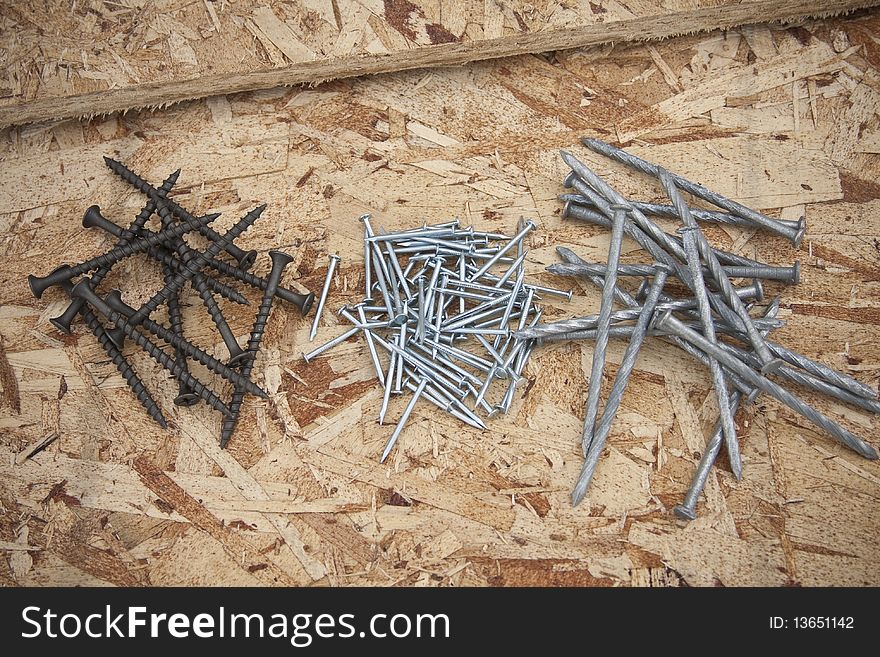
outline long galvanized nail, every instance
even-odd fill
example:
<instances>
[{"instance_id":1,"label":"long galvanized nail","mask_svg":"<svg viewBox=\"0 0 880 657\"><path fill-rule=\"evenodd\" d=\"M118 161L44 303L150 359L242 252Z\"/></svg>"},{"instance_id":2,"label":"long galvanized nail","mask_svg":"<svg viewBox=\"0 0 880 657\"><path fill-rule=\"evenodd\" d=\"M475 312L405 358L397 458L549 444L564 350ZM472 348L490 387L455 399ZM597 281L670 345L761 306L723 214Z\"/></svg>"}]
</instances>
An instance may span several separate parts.
<instances>
[{"instance_id":1,"label":"long galvanized nail","mask_svg":"<svg viewBox=\"0 0 880 657\"><path fill-rule=\"evenodd\" d=\"M748 228L755 228L755 224L751 221L730 213L692 208L691 210L694 218L702 222L732 225ZM678 216L673 206L653 203L632 202L633 207L648 215L660 216L674 218ZM589 207L593 205L589 198L581 195L573 194L563 194L558 198L564 202L571 201L571 202ZM802 225L802 220L796 221L780 219L774 219L778 223L793 230L799 230Z\"/></svg>"},{"instance_id":2,"label":"long galvanized nail","mask_svg":"<svg viewBox=\"0 0 880 657\"><path fill-rule=\"evenodd\" d=\"M656 303L668 275L668 267L658 262L651 290L637 320L632 336L622 359L609 394L600 420L592 437L583 467L571 496L572 503L575 507L581 502L585 495L603 449L632 372L648 326L653 314Z\"/></svg>"},{"instance_id":3,"label":"long galvanized nail","mask_svg":"<svg viewBox=\"0 0 880 657\"><path fill-rule=\"evenodd\" d=\"M693 345L698 349L717 360L725 367L735 373L751 385L761 389L824 430L837 440L866 458L876 460L880 455L875 448L843 427L828 418L774 382L753 370L737 358L727 353L717 345L710 342L701 335L685 326L668 311L661 314L655 322L655 326L668 331Z\"/></svg>"},{"instance_id":4,"label":"long galvanized nail","mask_svg":"<svg viewBox=\"0 0 880 657\"><path fill-rule=\"evenodd\" d=\"M614 214L612 221L612 230L607 261L607 270L602 290L599 316L596 328L598 332L594 348L588 390L584 424L581 443L584 455L586 455L592 438L600 400L602 378L605 364L605 353L608 342L608 331L611 321L619 260L621 251L624 223L629 206L625 205L617 205L612 207Z\"/></svg>"},{"instance_id":5,"label":"long galvanized nail","mask_svg":"<svg viewBox=\"0 0 880 657\"><path fill-rule=\"evenodd\" d=\"M674 182L677 187L687 192L734 214L750 221L756 226L787 238L798 248L805 234L805 223L802 218L797 228L792 228L749 208L709 190L701 185L694 183L678 175L671 174ZM593 138L582 138L582 143L593 151L603 154L615 160L654 177L658 177L659 167L636 156L613 146L601 140Z\"/></svg>"},{"instance_id":6,"label":"long galvanized nail","mask_svg":"<svg viewBox=\"0 0 880 657\"><path fill-rule=\"evenodd\" d=\"M697 501L706 484L710 470L718 455L723 438L720 423L715 429L704 450L682 504L676 505L673 509L673 513L679 518L685 520L692 520L696 518L696 509ZM744 398L750 405L761 391L757 388L750 388L748 394L736 388L731 395L730 402L731 415L735 415ZM764 318L775 318L778 314L780 298L776 297L768 306Z\"/></svg>"},{"instance_id":7,"label":"long galvanized nail","mask_svg":"<svg viewBox=\"0 0 880 657\"><path fill-rule=\"evenodd\" d=\"M659 179L686 230L683 234L687 263L693 279L701 326L706 339L712 342L717 342L714 323L707 290L703 276L700 257L708 255L699 243L700 234L696 222L669 174L662 168L659 172ZM741 457L732 414L726 378L719 363L710 357L710 371L719 406L720 419L723 433L732 470L738 481L742 476Z\"/></svg>"}]
</instances>

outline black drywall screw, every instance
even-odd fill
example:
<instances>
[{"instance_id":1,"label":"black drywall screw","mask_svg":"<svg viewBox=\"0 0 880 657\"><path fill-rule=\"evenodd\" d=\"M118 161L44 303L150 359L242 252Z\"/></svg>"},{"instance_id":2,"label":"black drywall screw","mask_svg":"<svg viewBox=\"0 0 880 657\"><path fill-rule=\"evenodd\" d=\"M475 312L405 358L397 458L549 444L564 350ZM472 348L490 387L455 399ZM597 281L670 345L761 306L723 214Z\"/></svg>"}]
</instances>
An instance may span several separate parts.
<instances>
[{"instance_id":1,"label":"black drywall screw","mask_svg":"<svg viewBox=\"0 0 880 657\"><path fill-rule=\"evenodd\" d=\"M100 313L120 327L126 336L131 339L151 357L168 370L177 378L186 381L199 396L211 406L227 416L231 415L231 411L212 391L186 371L180 367L176 361L167 354L156 344L128 323L123 316L111 309L89 286L89 278L84 278L74 285L71 291L71 295L83 298Z\"/></svg>"},{"instance_id":2,"label":"black drywall screw","mask_svg":"<svg viewBox=\"0 0 880 657\"><path fill-rule=\"evenodd\" d=\"M141 210L127 229L120 229L116 246L121 246L136 238L138 232L146 223L155 210L156 206L154 201L150 200ZM68 334L70 333L70 325L84 303L81 299L75 299L61 315L50 319L51 323L62 332ZM162 184L160 191L166 194L170 191L180 175L180 168L169 176ZM110 266L98 269L91 277L93 284L97 287L110 271ZM86 224L86 216L93 211L99 211L98 206L94 205L87 209L82 225Z\"/></svg>"},{"instance_id":3,"label":"black drywall screw","mask_svg":"<svg viewBox=\"0 0 880 657\"><path fill-rule=\"evenodd\" d=\"M268 252L273 264L267 279L267 285L248 340L247 351L252 357L245 362L242 368L242 375L249 380L269 317L275 293L280 282L283 270L293 259L289 254L274 250ZM236 426L244 398L245 390L240 387L236 386L229 405L232 412L231 416L223 421L220 443L221 449L226 447Z\"/></svg>"},{"instance_id":4,"label":"black drywall screw","mask_svg":"<svg viewBox=\"0 0 880 657\"><path fill-rule=\"evenodd\" d=\"M198 293L229 350L231 356L236 359L243 353L236 339L211 292L207 287L201 270L204 266L204 262L198 269L199 271L192 276L191 283ZM177 253L183 266L187 266L195 257L196 252L191 249L180 239L171 244ZM171 213L164 201L164 197L159 207L159 213L163 226L167 227L174 224ZM169 304L179 293L179 288L169 298ZM174 281L172 276L166 285Z\"/></svg>"},{"instance_id":5,"label":"black drywall screw","mask_svg":"<svg viewBox=\"0 0 880 657\"><path fill-rule=\"evenodd\" d=\"M78 312L83 318L91 331L139 401L151 417L163 428L167 428L167 423L158 405L132 367L106 333L98 318L83 302ZM61 286L69 295L74 285L68 280L61 282Z\"/></svg>"},{"instance_id":6,"label":"black drywall screw","mask_svg":"<svg viewBox=\"0 0 880 657\"><path fill-rule=\"evenodd\" d=\"M249 392L265 399L267 395L261 388L250 382L241 374L180 336L170 329L146 317L142 323L142 327L154 334L188 357L193 359L230 381L235 385L245 386ZM112 290L103 300L112 311L126 317L134 313L134 309L123 302L120 290Z\"/></svg>"},{"instance_id":7,"label":"black drywall screw","mask_svg":"<svg viewBox=\"0 0 880 657\"><path fill-rule=\"evenodd\" d=\"M84 215L82 225L87 228L95 227L117 237L122 237L126 230L103 216L98 206L91 206ZM205 281L209 288L224 298L242 305L250 305L249 300L236 290L213 277L204 275ZM161 263L172 267L176 270L180 270L181 264L177 257L170 252L164 247L154 247L146 251L148 255ZM142 227L139 232L139 236L154 235L153 231ZM224 263L227 267L233 267Z\"/></svg>"},{"instance_id":8,"label":"black drywall screw","mask_svg":"<svg viewBox=\"0 0 880 657\"><path fill-rule=\"evenodd\" d=\"M181 290L177 289L168 299L168 312L171 329L174 334L183 340L183 320L179 300ZM198 397L184 380L179 380L178 394L174 400L174 404L182 406L191 406L198 402ZM213 297L207 289L204 278L200 273L193 277L192 282L206 301L210 299L208 306L209 311L216 306ZM169 211L164 204L167 200L167 191L159 188L156 202L164 202L160 215L163 228L168 228L174 223ZM192 252L182 239L177 239L169 245L173 247L181 261L186 264L192 257ZM175 271L169 264L163 264L163 279L166 286L170 285L174 279ZM188 367L185 354L180 347L175 347L175 360L181 368L188 371Z\"/></svg>"},{"instance_id":9,"label":"black drywall screw","mask_svg":"<svg viewBox=\"0 0 880 657\"><path fill-rule=\"evenodd\" d=\"M257 289L266 290L268 285L268 280L216 259L209 259L206 265L220 273L236 279ZM307 315L313 304L315 296L311 291L304 295L278 285L275 296L297 306L303 316Z\"/></svg>"},{"instance_id":10,"label":"black drywall screw","mask_svg":"<svg viewBox=\"0 0 880 657\"><path fill-rule=\"evenodd\" d=\"M197 252L195 257L188 262L181 262L181 267L170 284L163 287L154 296L141 306L129 320L132 325L137 325L171 297L184 283L198 273L207 260L217 255L224 245L239 235L252 225L267 206L263 205L254 209L242 218L217 241L211 243L205 251ZM215 303L213 311L209 308L212 317L233 357L240 355L241 350ZM122 341L122 334L117 330L108 332L111 338L119 345ZM167 212L167 208L160 203L159 208L160 216L163 211Z\"/></svg>"},{"instance_id":11,"label":"black drywall screw","mask_svg":"<svg viewBox=\"0 0 880 657\"><path fill-rule=\"evenodd\" d=\"M158 191L146 181L119 162L105 156L104 161L111 170L137 189L155 200L158 195ZM255 261L257 255L256 251L245 251L230 242L224 244L224 248L231 256L237 260L241 269L249 269ZM168 206L173 214L184 220L191 219L193 215L173 201L168 200ZM220 241L220 235L212 229L206 226L198 230L202 235L213 241Z\"/></svg>"},{"instance_id":12,"label":"black drywall screw","mask_svg":"<svg viewBox=\"0 0 880 657\"><path fill-rule=\"evenodd\" d=\"M183 320L179 300L179 290L168 299L168 312L171 329L174 334L183 339ZM179 381L178 395L174 398L174 404L182 406L191 406L198 402L198 397L185 382ZM185 353L179 348L175 348L175 357L178 364L188 370ZM163 280L167 286L173 280L174 272L170 266L163 265Z\"/></svg>"},{"instance_id":13,"label":"black drywall screw","mask_svg":"<svg viewBox=\"0 0 880 657\"><path fill-rule=\"evenodd\" d=\"M49 275L42 277L38 277L32 274L28 276L28 282L31 290L36 298L40 298L45 290L64 281L93 270L113 264L126 257L146 251L152 247L159 245L193 230L200 225L205 225L217 218L220 214L213 214L188 220L176 225L172 228L141 238L119 247L113 249L101 255L76 265L72 266L65 265L56 269Z\"/></svg>"}]
</instances>

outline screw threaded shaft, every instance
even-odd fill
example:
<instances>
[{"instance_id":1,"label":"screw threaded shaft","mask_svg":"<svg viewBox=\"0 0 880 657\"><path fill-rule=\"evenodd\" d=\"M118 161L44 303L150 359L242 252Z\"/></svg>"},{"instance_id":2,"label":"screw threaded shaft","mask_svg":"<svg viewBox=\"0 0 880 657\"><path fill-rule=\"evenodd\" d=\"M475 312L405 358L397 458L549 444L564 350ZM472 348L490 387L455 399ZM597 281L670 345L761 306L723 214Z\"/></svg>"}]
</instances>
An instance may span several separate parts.
<instances>
[{"instance_id":1,"label":"screw threaded shaft","mask_svg":"<svg viewBox=\"0 0 880 657\"><path fill-rule=\"evenodd\" d=\"M145 225L156 209L156 203L151 199L141 210L128 228L123 229L123 231L120 235L116 246L122 246L138 238L138 233ZM181 174L179 169L169 176L161 185L160 191L163 195L169 193ZM97 270L91 277L93 285L95 289L111 270L111 267L104 267Z\"/></svg>"},{"instance_id":2,"label":"screw threaded shaft","mask_svg":"<svg viewBox=\"0 0 880 657\"><path fill-rule=\"evenodd\" d=\"M171 297L183 284L197 274L209 258L215 257L226 243L237 237L253 224L267 206L263 205L250 212L241 219L217 241L211 243L204 252L198 252L189 262L181 262L181 266L171 283L160 290L150 299L142 305L130 319L132 325L137 325ZM164 211L160 203L159 208L160 214Z\"/></svg>"},{"instance_id":3,"label":"screw threaded shaft","mask_svg":"<svg viewBox=\"0 0 880 657\"><path fill-rule=\"evenodd\" d=\"M130 388L138 400L152 418L164 428L167 428L167 423L159 408L142 381L106 333L96 316L90 311L84 311L83 316L87 325Z\"/></svg>"},{"instance_id":4,"label":"screw threaded shaft","mask_svg":"<svg viewBox=\"0 0 880 657\"><path fill-rule=\"evenodd\" d=\"M188 232L192 231L196 226L206 224L215 219L217 215L195 218L191 221L181 223L155 234L143 237L115 248L90 260L70 268L72 272L70 277L83 274L95 269L112 265L124 258L146 251L150 248L164 243L168 240L179 237Z\"/></svg>"},{"instance_id":5,"label":"screw threaded shaft","mask_svg":"<svg viewBox=\"0 0 880 657\"><path fill-rule=\"evenodd\" d=\"M158 196L157 190L145 180L121 163L109 157L104 157L105 163L110 169L124 180L143 193L154 199ZM238 261L243 269L249 268L256 255L255 251L247 252L227 241L222 248ZM194 218L191 214L175 202L169 200L167 204L170 210L177 216L185 221ZM216 231L206 226L198 229L201 234L212 241L219 241L221 236Z\"/></svg>"},{"instance_id":6,"label":"screw threaded shaft","mask_svg":"<svg viewBox=\"0 0 880 657\"><path fill-rule=\"evenodd\" d=\"M186 356L202 364L209 369L236 385L246 386L248 392L263 398L267 396L263 390L246 379L243 375L199 348L168 328L147 317L140 326L165 341L177 350L181 351ZM121 295L118 290L114 290L109 293L104 301L109 308L124 315L135 313L134 309L126 305L121 299Z\"/></svg>"},{"instance_id":7,"label":"screw threaded shaft","mask_svg":"<svg viewBox=\"0 0 880 657\"><path fill-rule=\"evenodd\" d=\"M266 278L260 277L217 259L209 259L206 265L221 273L236 279L255 288L265 290L268 282ZM312 305L314 298L314 294L310 292L306 295L300 294L286 288L279 286L276 291L276 296L297 306L303 316L307 315Z\"/></svg>"},{"instance_id":8,"label":"screw threaded shaft","mask_svg":"<svg viewBox=\"0 0 880 657\"><path fill-rule=\"evenodd\" d=\"M127 229L121 229L117 236L117 247L129 242L136 237L137 232L144 226L155 209L155 204L150 200L142 209ZM82 307L84 302L80 299L74 299L62 314L50 320L62 333L70 333L70 325ZM92 276L92 285L96 288L111 270L108 266L97 270ZM167 193L177 181L180 172L178 169L162 183L161 189ZM87 223L86 217L94 213L100 214L98 206L91 206L86 212L83 224Z\"/></svg>"},{"instance_id":9,"label":"screw threaded shaft","mask_svg":"<svg viewBox=\"0 0 880 657\"><path fill-rule=\"evenodd\" d=\"M249 381L259 348L271 311L272 303L284 269L292 259L289 255L278 251L270 251L270 256L272 260L272 268L267 279L267 285L256 316L248 342L247 352L253 356L247 360L242 368L242 377ZM224 419L221 431L220 447L225 448L229 442L238 420L246 391L243 387L237 385L234 391L229 405L232 413L228 418Z\"/></svg>"},{"instance_id":10,"label":"screw threaded shaft","mask_svg":"<svg viewBox=\"0 0 880 657\"><path fill-rule=\"evenodd\" d=\"M202 383L190 374L156 344L130 324L123 315L113 310L89 288L88 279L83 279L73 287L72 294L86 299L88 303L111 321L150 356L177 378L187 383L198 396L211 406L225 415L230 415L230 410L215 394Z\"/></svg>"},{"instance_id":11,"label":"screw threaded shaft","mask_svg":"<svg viewBox=\"0 0 880 657\"><path fill-rule=\"evenodd\" d=\"M208 312L218 329L232 357L239 357L242 351L236 339L208 287L201 272L204 264L198 267L199 272L192 275L192 284L202 299ZM196 252L191 249L181 240L177 240L173 244L183 267L188 267L196 258ZM164 203L166 199L160 193L159 197L162 203L159 212L163 225L167 227L174 223L170 212ZM169 303L178 297L179 288L169 298ZM170 286L173 281L173 275L166 282L166 286ZM181 396L185 397L190 394L188 390L183 390Z\"/></svg>"},{"instance_id":12,"label":"screw threaded shaft","mask_svg":"<svg viewBox=\"0 0 880 657\"><path fill-rule=\"evenodd\" d=\"M88 308L84 306L79 311L91 331L139 401L151 417L163 428L167 428L167 423L159 407L137 374L107 334L96 315Z\"/></svg>"},{"instance_id":13,"label":"screw threaded shaft","mask_svg":"<svg viewBox=\"0 0 880 657\"><path fill-rule=\"evenodd\" d=\"M96 269L112 265L122 259L138 253L144 252L153 247L192 231L198 226L207 224L214 220L218 215L209 215L180 223L169 229L149 235L111 250L99 256L73 266L64 266L55 270L49 275L41 278L30 274L28 280L31 290L35 297L39 298L48 287Z\"/></svg>"},{"instance_id":14,"label":"screw threaded shaft","mask_svg":"<svg viewBox=\"0 0 880 657\"><path fill-rule=\"evenodd\" d=\"M122 235L125 229L118 226L101 215L97 206L92 206L87 212L84 224L88 227L96 227L118 237ZM242 305L249 305L248 300L237 291L213 277L205 276L205 280L211 290L225 298ZM164 247L152 247L147 251L148 255L163 264L173 267L176 272L180 267L180 261ZM137 235L143 236L155 234L153 232L142 227Z\"/></svg>"}]
</instances>

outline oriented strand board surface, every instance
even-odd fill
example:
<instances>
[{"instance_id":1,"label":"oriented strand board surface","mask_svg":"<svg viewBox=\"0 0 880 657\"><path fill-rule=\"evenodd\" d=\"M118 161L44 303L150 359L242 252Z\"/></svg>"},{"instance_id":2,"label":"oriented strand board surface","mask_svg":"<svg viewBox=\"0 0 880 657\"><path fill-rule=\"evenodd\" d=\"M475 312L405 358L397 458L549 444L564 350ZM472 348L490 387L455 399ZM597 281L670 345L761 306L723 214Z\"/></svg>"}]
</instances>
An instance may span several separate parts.
<instances>
[{"instance_id":1,"label":"oriented strand board surface","mask_svg":"<svg viewBox=\"0 0 880 657\"><path fill-rule=\"evenodd\" d=\"M880 367L880 195L878 191L878 14L793 28L757 27L665 41L655 46L611 47L334 82L306 90L278 89L187 103L168 110L10 129L0 133L0 251L0 554L0 582L5 584L628 585L879 584L880 465L858 458L772 400L764 399L738 416L746 479L736 483L723 462L712 472L695 522L684 527L669 512L685 491L715 415L709 377L679 352L650 340L638 364L587 501L573 510L567 496L582 463L578 445L591 345L557 345L537 350L527 370L529 392L483 434L419 403L388 464L376 463L391 428L374 423L380 401L364 342L350 341L307 366L299 356L307 347L308 322L287 306L275 308L255 373L272 398L249 401L229 451L218 449L219 416L202 408L174 408L175 385L133 348L127 352L176 426L163 432L147 419L88 332L61 337L48 322L66 303L55 289L38 302L27 291L25 275L102 252L108 239L78 227L84 207L95 202L120 223L131 219L144 200L105 170L99 154L116 154L157 181L179 166L184 170L175 196L199 213L223 210L222 225L262 200L270 204L263 220L241 239L249 248L288 248L296 257L285 280L318 290L330 251L343 258L317 339L326 340L342 330L331 310L359 298L362 282L360 213L368 211L388 230L459 217L484 229L511 231L520 215L536 218L527 272L546 284L566 285L543 271L560 243L593 260L603 260L608 236L601 230L559 218L560 147L573 148L627 193L659 199L659 189L578 147L578 136L640 132L633 149L752 205L792 219L806 212L809 234L800 253L781 240L738 230L711 229L714 243L779 265L803 260L803 284L792 289L767 284L767 294L784 294L778 340L876 386ZM113 274L129 301L140 301L161 278L135 259ZM807 394L807 399L877 445L879 419ZM225 355L196 298L187 298L186 321L194 340ZM598 294L579 284L572 302L545 305L551 319L596 311ZM225 306L238 336L248 333L253 309ZM762 81L759 88L717 85L747 75ZM624 345L612 343L608 376L613 376ZM388 414L395 421L404 405L396 398Z\"/></svg>"},{"instance_id":2,"label":"oriented strand board surface","mask_svg":"<svg viewBox=\"0 0 880 657\"><path fill-rule=\"evenodd\" d=\"M133 108L160 107L183 100L374 73L452 65L470 61L635 40L642 41L754 23L827 16L876 5L876 0L589 0L341 0L251 1L241 0L129 0L64 3L30 0L0 5L0 81L0 127L43 120L88 116ZM661 64L657 65L667 78L673 74Z\"/></svg>"}]
</instances>

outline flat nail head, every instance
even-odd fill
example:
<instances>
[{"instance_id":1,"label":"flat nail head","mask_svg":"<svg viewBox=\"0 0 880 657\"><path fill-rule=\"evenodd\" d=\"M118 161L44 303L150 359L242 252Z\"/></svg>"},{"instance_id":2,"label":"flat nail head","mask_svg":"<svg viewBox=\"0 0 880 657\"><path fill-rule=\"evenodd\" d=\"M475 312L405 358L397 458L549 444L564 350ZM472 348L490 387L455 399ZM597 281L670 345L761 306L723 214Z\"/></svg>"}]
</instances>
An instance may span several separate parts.
<instances>
[{"instance_id":1,"label":"flat nail head","mask_svg":"<svg viewBox=\"0 0 880 657\"><path fill-rule=\"evenodd\" d=\"M690 521L694 520L697 517L694 511L682 505L677 505L673 508L673 512L676 517L683 520Z\"/></svg>"}]
</instances>

